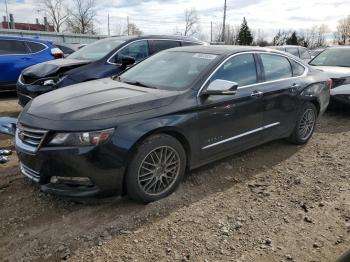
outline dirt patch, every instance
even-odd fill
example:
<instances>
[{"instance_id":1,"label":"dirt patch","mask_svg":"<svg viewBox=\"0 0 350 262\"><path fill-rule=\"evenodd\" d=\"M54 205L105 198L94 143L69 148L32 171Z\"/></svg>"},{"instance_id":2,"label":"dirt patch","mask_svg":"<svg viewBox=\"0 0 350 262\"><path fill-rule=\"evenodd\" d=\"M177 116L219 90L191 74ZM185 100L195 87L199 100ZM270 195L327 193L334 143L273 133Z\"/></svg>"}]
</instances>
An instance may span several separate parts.
<instances>
[{"instance_id":1,"label":"dirt patch","mask_svg":"<svg viewBox=\"0 0 350 262\"><path fill-rule=\"evenodd\" d=\"M9 163L0 166L0 180L9 182L0 189L0 249L1 259L7 261L58 261L62 259L77 261L279 261L332 261L350 246L350 158L350 118L344 111L332 111L320 120L318 129L310 143L303 147L291 145L283 141L277 141L222 160L192 172L176 192L166 199L147 205L139 205L127 199L110 199L87 201L79 203L41 193L35 185L19 175L16 154L12 155ZM1 144L5 141L0 137Z\"/></svg>"}]
</instances>

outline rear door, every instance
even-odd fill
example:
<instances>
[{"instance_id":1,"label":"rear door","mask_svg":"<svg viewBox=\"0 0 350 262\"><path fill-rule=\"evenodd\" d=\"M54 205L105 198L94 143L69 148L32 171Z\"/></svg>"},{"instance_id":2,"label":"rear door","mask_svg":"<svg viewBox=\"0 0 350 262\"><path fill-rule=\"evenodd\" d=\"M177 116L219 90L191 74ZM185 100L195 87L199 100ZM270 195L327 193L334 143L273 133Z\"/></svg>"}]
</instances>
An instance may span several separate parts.
<instances>
[{"instance_id":1,"label":"rear door","mask_svg":"<svg viewBox=\"0 0 350 262\"><path fill-rule=\"evenodd\" d=\"M238 88L236 95L225 95L199 96L200 107L204 108L198 112L199 120L199 126L198 126L201 148L201 156L205 159L210 159L222 153L235 150L239 151L243 149L259 143L261 137L262 115L262 104L260 98L251 96L256 92L256 84L259 80L256 64L255 56L250 53L236 55L224 62L211 77L204 87L204 91L212 81L219 79L238 83Z\"/></svg>"},{"instance_id":2,"label":"rear door","mask_svg":"<svg viewBox=\"0 0 350 262\"><path fill-rule=\"evenodd\" d=\"M295 124L299 100L298 96L303 84L303 75L306 68L293 60L278 54L265 54L261 53L259 55L265 82L260 85L259 89L263 94L263 126L269 126L273 125L275 126L264 133L265 137L269 139L275 138L287 134ZM295 72L293 76L293 69L295 67Z\"/></svg>"},{"instance_id":3,"label":"rear door","mask_svg":"<svg viewBox=\"0 0 350 262\"><path fill-rule=\"evenodd\" d=\"M16 83L21 72L24 69L31 63L32 57L29 50L24 41L21 41L9 39L0 39L0 80L4 86L6 82L12 85Z\"/></svg>"}]
</instances>

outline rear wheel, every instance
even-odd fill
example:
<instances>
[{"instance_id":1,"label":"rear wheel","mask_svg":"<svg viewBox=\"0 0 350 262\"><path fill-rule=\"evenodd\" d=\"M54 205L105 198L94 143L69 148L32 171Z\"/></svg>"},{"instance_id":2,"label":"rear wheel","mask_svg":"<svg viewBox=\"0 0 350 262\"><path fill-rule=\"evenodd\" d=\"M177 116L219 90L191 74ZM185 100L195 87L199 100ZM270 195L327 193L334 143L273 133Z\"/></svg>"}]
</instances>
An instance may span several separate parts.
<instances>
[{"instance_id":1,"label":"rear wheel","mask_svg":"<svg viewBox=\"0 0 350 262\"><path fill-rule=\"evenodd\" d=\"M306 144L309 140L311 138L316 126L317 118L317 109L315 105L309 102L305 104L303 108L300 112L297 121L296 125L292 134L288 139L291 142L295 144L300 144L298 145Z\"/></svg>"},{"instance_id":2,"label":"rear wheel","mask_svg":"<svg viewBox=\"0 0 350 262\"><path fill-rule=\"evenodd\" d=\"M180 142L173 137L165 134L150 136L138 147L131 161L127 172L126 183L128 196L137 201L146 203L158 200L167 196L173 192L179 184L184 176L186 164L186 154Z\"/></svg>"}]
</instances>

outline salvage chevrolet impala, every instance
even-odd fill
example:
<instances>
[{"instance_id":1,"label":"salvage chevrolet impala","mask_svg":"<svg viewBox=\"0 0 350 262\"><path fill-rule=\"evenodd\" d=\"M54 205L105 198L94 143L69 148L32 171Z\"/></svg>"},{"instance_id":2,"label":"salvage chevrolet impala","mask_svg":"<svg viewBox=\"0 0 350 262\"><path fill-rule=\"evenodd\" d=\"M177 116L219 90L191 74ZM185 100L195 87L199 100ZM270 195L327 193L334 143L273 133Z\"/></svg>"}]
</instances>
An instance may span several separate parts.
<instances>
[{"instance_id":1,"label":"salvage chevrolet impala","mask_svg":"<svg viewBox=\"0 0 350 262\"><path fill-rule=\"evenodd\" d=\"M306 144L314 132L317 119L327 108L330 94L330 81L321 71L313 69L298 58L275 50L249 47L205 46L193 46L167 50L153 56L131 68L118 77L101 79L79 84L72 88L63 88L36 98L27 105L18 120L16 134L16 145L22 173L38 183L43 191L71 197L103 196L112 194L127 195L138 201L149 202L165 197L174 191L181 181L186 171L272 140L284 138L295 144Z\"/></svg>"}]
</instances>

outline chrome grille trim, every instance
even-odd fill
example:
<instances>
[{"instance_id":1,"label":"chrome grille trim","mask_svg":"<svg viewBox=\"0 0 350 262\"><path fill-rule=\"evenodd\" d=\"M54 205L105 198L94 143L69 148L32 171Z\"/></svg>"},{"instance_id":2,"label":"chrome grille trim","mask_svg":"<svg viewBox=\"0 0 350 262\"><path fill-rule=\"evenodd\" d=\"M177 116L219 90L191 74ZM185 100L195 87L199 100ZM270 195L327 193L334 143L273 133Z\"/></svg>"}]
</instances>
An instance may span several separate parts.
<instances>
[{"instance_id":1,"label":"chrome grille trim","mask_svg":"<svg viewBox=\"0 0 350 262\"><path fill-rule=\"evenodd\" d=\"M22 163L20 161L20 169L21 173L32 180L36 182L39 182L40 180L40 174L36 171L33 170L26 166Z\"/></svg>"},{"instance_id":2,"label":"chrome grille trim","mask_svg":"<svg viewBox=\"0 0 350 262\"><path fill-rule=\"evenodd\" d=\"M45 139L48 132L47 130L37 129L32 128L24 126L20 124L17 125L16 134L16 145L25 150L34 153L38 152L37 151L41 146Z\"/></svg>"}]
</instances>

